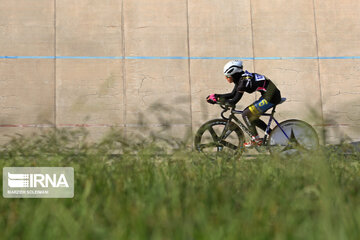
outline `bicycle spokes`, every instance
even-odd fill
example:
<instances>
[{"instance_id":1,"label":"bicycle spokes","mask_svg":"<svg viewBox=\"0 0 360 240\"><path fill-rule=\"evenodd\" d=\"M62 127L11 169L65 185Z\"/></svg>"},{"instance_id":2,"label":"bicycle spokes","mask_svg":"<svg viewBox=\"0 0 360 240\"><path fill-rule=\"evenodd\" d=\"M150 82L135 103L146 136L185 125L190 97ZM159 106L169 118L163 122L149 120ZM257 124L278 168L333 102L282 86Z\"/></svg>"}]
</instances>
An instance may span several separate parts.
<instances>
[{"instance_id":1,"label":"bicycle spokes","mask_svg":"<svg viewBox=\"0 0 360 240\"><path fill-rule=\"evenodd\" d=\"M291 150L302 148L298 141L297 140L294 133L293 129L291 129L291 132L288 144L286 146L281 152L285 152Z\"/></svg>"},{"instance_id":2,"label":"bicycle spokes","mask_svg":"<svg viewBox=\"0 0 360 240\"><path fill-rule=\"evenodd\" d=\"M238 147L235 145L231 143L224 140L221 140L220 143L224 146L229 148L233 150L237 150Z\"/></svg>"},{"instance_id":3,"label":"bicycle spokes","mask_svg":"<svg viewBox=\"0 0 360 240\"><path fill-rule=\"evenodd\" d=\"M201 149L208 148L216 147L217 149L217 151L222 151L224 147L227 147L233 150L237 150L237 146L230 142L226 141L226 139L233 131L231 130L223 131L222 135L219 137L215 131L212 126L208 128L208 130L210 133L214 142L205 144L201 144L200 147ZM224 133L225 131L225 135ZM222 136L223 135L225 136Z\"/></svg>"},{"instance_id":4,"label":"bicycle spokes","mask_svg":"<svg viewBox=\"0 0 360 240\"><path fill-rule=\"evenodd\" d=\"M217 144L215 142L211 142L211 143L204 144L200 144L198 147L198 150L202 151L203 150L207 148L212 148L217 147Z\"/></svg>"},{"instance_id":5,"label":"bicycle spokes","mask_svg":"<svg viewBox=\"0 0 360 240\"><path fill-rule=\"evenodd\" d=\"M319 146L317 135L314 129L310 125L305 122L298 120L289 120L279 124L279 126L274 129L270 135L268 144L270 152L275 153L275 152L289 154L304 152L315 149Z\"/></svg>"},{"instance_id":6,"label":"bicycle spokes","mask_svg":"<svg viewBox=\"0 0 360 240\"><path fill-rule=\"evenodd\" d=\"M219 137L217 135L215 131L211 125L208 129L208 130L210 133L212 137L215 142L218 142Z\"/></svg>"},{"instance_id":7,"label":"bicycle spokes","mask_svg":"<svg viewBox=\"0 0 360 240\"><path fill-rule=\"evenodd\" d=\"M243 143L243 135L241 130L236 124L223 120L217 119L219 120L212 120L206 123L200 127L196 134L195 139L195 146L197 150L211 156L217 156L218 152L224 153L228 153L233 156L241 152L241 147Z\"/></svg>"}]
</instances>

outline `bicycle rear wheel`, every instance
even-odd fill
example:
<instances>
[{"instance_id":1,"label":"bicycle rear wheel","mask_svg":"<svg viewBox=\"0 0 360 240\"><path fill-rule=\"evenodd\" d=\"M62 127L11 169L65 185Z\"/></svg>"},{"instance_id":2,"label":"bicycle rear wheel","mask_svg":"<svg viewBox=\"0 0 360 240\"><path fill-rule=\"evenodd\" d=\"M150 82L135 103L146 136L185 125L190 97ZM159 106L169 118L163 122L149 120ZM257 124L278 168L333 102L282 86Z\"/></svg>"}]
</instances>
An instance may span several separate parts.
<instances>
[{"instance_id":1,"label":"bicycle rear wheel","mask_svg":"<svg viewBox=\"0 0 360 240\"><path fill-rule=\"evenodd\" d=\"M319 147L319 141L318 136L316 132L312 126L305 122L300 120L293 119L291 120L287 120L281 123L273 129L269 137L268 146L270 153L274 154L275 153L289 155L296 154L300 152L315 150Z\"/></svg>"},{"instance_id":2,"label":"bicycle rear wheel","mask_svg":"<svg viewBox=\"0 0 360 240\"><path fill-rule=\"evenodd\" d=\"M227 125L227 121L222 119L214 119L203 124L198 130L195 136L194 143L196 150L203 153L208 157L212 159L217 158L221 152L222 156L226 155L232 157L234 156L237 157L241 155L243 151L244 134L239 126L232 122Z\"/></svg>"}]
</instances>

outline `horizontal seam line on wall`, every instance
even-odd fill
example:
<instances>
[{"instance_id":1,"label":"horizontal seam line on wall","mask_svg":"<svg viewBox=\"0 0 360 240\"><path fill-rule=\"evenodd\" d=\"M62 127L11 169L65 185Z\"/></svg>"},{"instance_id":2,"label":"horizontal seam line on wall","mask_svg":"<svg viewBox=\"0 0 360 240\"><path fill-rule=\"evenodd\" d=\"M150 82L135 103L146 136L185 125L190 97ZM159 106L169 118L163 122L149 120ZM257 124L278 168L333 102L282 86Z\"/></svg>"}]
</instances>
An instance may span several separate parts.
<instances>
[{"instance_id":1,"label":"horizontal seam line on wall","mask_svg":"<svg viewBox=\"0 0 360 240\"><path fill-rule=\"evenodd\" d=\"M63 127L125 127L125 125L123 124L55 124L6 124L2 124L1 126L0 124L0 128L32 128L30 127L37 128L44 128ZM128 127L157 127L170 126L168 125L175 126L189 126L192 124L159 124L153 123L155 124L127 124Z\"/></svg>"},{"instance_id":2,"label":"horizontal seam line on wall","mask_svg":"<svg viewBox=\"0 0 360 240\"><path fill-rule=\"evenodd\" d=\"M123 124L70 124L56 124L58 125L50 124L1 124L0 128L44 128L65 127L83 127L87 128L94 127L110 127L108 128L115 127L125 127L125 125ZM191 124L159 124L153 123L155 124L127 124L128 127L151 127L176 126L191 126ZM315 124L312 126L319 127L321 126L326 127L351 127L360 125L358 124Z\"/></svg>"}]
</instances>

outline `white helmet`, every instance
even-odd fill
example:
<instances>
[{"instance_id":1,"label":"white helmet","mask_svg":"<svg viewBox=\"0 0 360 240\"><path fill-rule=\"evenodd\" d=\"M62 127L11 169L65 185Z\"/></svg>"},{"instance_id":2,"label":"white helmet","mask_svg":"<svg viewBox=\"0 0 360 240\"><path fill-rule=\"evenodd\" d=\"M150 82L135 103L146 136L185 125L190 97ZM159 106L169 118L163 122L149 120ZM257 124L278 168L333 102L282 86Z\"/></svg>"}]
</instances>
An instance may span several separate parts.
<instances>
[{"instance_id":1,"label":"white helmet","mask_svg":"<svg viewBox=\"0 0 360 240\"><path fill-rule=\"evenodd\" d=\"M233 60L224 65L224 75L227 77L229 77L236 73L240 73L243 72L243 64L241 60Z\"/></svg>"}]
</instances>

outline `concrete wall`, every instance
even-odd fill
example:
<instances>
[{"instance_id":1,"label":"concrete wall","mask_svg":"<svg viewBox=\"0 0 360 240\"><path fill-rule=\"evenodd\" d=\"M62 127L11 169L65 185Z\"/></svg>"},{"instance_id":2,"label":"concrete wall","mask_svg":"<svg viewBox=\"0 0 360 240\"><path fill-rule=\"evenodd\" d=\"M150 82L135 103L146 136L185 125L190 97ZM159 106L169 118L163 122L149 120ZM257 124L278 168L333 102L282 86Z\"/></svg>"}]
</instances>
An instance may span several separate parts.
<instances>
[{"instance_id":1,"label":"concrete wall","mask_svg":"<svg viewBox=\"0 0 360 240\"><path fill-rule=\"evenodd\" d=\"M124 130L129 133L141 131L145 136L150 130L183 137L188 130L195 131L201 123L219 115L219 107L207 105L204 98L211 93L220 93L232 90L232 86L225 81L222 72L223 65L231 58L243 58L246 69L264 74L275 82L288 101L278 108L279 119L298 118L306 120L321 128L325 118L329 142L337 142L346 135L355 141L360 139L360 14L360 1L338 0L276 0L272 1L258 0L109 0L102 1L88 0L36 0L0 0L0 105L1 109L0 126L0 142L8 141L7 135L18 133L24 134L50 127L87 127L95 140L112 126ZM245 107L256 99L259 94L244 96L238 107ZM168 122L173 128L166 127Z\"/></svg>"}]
</instances>

